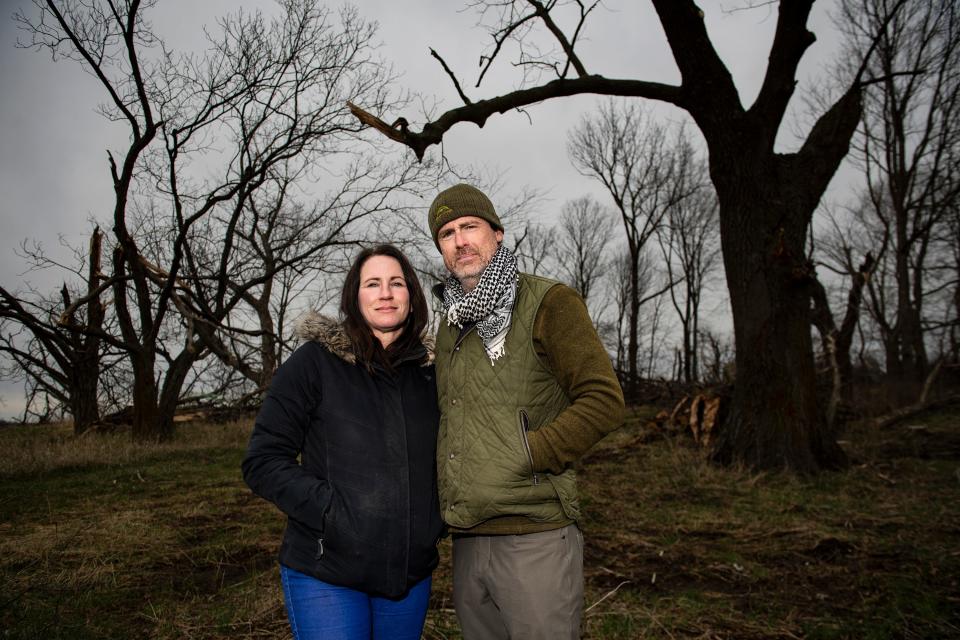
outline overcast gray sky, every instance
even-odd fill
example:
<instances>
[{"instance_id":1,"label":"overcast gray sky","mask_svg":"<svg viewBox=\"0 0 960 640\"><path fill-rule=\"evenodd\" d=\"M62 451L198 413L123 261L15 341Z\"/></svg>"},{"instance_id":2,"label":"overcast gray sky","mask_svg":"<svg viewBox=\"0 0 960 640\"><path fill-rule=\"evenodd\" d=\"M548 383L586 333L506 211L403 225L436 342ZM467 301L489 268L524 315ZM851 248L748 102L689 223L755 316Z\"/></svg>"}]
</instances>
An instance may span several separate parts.
<instances>
[{"instance_id":1,"label":"overcast gray sky","mask_svg":"<svg viewBox=\"0 0 960 640\"><path fill-rule=\"evenodd\" d=\"M95 110L103 95L97 83L70 60L52 62L48 53L15 48L19 33L11 16L19 6L28 12L33 6L21 0L0 0L0 88L0 221L0 281L7 289L18 289L30 283L45 289L55 285L47 274L24 274L24 263L14 254L22 241L39 242L53 255L63 255L59 239L72 246L84 245L94 219L109 222L111 195L106 149L122 149L126 141L124 130L105 121ZM478 72L477 61L489 42L484 31L477 27L477 14L453 0L362 0L355 3L364 18L378 22L382 57L392 63L404 89L438 100L437 112L459 105L459 99L446 74L428 52L433 46L459 76L466 94L477 100L515 87L520 79L504 58L479 89L474 88ZM576 173L567 160L565 147L567 131L601 98L582 96L544 103L528 110L529 117L518 112L492 117L482 130L471 124L458 124L444 137L444 152L453 162L478 164L503 173L508 191L528 185L549 193L542 216L549 219L566 200L588 193L603 196L594 184ZM579 52L590 73L672 83L680 80L662 31L650 4L633 0L608 0L590 18ZM733 74L745 106L752 102L762 80L777 15L768 8L730 12L746 2L700 0L711 39ZM151 15L155 30L172 48L196 49L203 46L202 26L239 7L274 12L275 4L266 0L161 0ZM819 40L807 53L800 71L798 95L818 79L837 46L827 15L833 1L817 2L810 25ZM20 386L0 386L0 415L16 415L22 407ZM661 106L662 116L681 120L682 112ZM420 122L418 112L383 114Z\"/></svg>"}]
</instances>

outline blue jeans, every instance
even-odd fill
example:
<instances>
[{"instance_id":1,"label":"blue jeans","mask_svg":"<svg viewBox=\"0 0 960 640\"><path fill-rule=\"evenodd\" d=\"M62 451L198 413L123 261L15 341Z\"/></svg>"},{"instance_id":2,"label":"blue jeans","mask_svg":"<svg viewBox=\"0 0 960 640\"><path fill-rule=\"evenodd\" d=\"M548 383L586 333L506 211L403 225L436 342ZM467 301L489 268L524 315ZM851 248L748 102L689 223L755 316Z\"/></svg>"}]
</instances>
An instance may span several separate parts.
<instances>
[{"instance_id":1,"label":"blue jeans","mask_svg":"<svg viewBox=\"0 0 960 640\"><path fill-rule=\"evenodd\" d=\"M370 596L360 591L329 584L280 564L281 577L289 623L294 640L419 640L423 629L431 587L431 580L429 576L413 586L404 597L396 600Z\"/></svg>"}]
</instances>

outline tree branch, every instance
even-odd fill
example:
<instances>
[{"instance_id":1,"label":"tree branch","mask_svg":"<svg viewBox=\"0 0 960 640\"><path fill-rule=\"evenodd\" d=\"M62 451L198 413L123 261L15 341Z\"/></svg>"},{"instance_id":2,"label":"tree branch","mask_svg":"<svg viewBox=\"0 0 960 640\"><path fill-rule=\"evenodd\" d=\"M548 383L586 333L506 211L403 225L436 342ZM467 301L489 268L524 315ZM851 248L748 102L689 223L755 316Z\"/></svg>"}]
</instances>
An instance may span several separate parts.
<instances>
[{"instance_id":1,"label":"tree branch","mask_svg":"<svg viewBox=\"0 0 960 640\"><path fill-rule=\"evenodd\" d=\"M535 9L535 13L559 42L564 52L567 57L568 63L573 65L579 77L586 77L588 74L583 64L575 53L573 44L567 40L565 35L552 18L551 18L549 9L544 6L543 3L537 0L527 0ZM581 18L575 33L575 37L590 11L596 6L595 2L590 8L585 11L581 8Z\"/></svg>"},{"instance_id":2,"label":"tree branch","mask_svg":"<svg viewBox=\"0 0 960 640\"><path fill-rule=\"evenodd\" d=\"M511 34L526 22L535 18L537 13L532 13L510 24L499 33L494 35L495 47L493 52L489 57L485 56L481 56L481 65L487 60L479 76L475 86L479 87L482 81L501 49L503 44Z\"/></svg>"},{"instance_id":3,"label":"tree branch","mask_svg":"<svg viewBox=\"0 0 960 640\"><path fill-rule=\"evenodd\" d=\"M815 41L815 36L805 28L812 4L812 0L780 2L778 19L773 43L770 50L769 62L759 94L749 113L756 116L755 123L765 128L762 134L764 145L772 151L779 126L791 97L794 93L796 72L800 61L805 52Z\"/></svg>"},{"instance_id":4,"label":"tree branch","mask_svg":"<svg viewBox=\"0 0 960 640\"><path fill-rule=\"evenodd\" d=\"M848 90L830 109L819 118L802 147L790 161L792 170L809 174L809 181L799 180L800 184L806 183L812 185L806 192L811 199L816 200L808 206L816 206L816 202L825 190L840 163L846 155L854 132L859 124L861 111L861 91L859 85L854 84Z\"/></svg>"},{"instance_id":5,"label":"tree branch","mask_svg":"<svg viewBox=\"0 0 960 640\"><path fill-rule=\"evenodd\" d=\"M491 115L535 104L548 99L590 93L594 94L649 98L681 106L682 95L679 87L659 83L621 79L610 79L597 75L591 75L580 78L572 79L558 79L536 87L518 90L493 98L476 102L447 111L436 120L425 124L420 133L407 129L406 120L399 119L400 127L399 131L356 105L347 103L352 113L363 123L376 129L389 138L410 147L421 161L428 146L440 143L445 133L456 124L462 122L472 122L482 128Z\"/></svg>"},{"instance_id":6,"label":"tree branch","mask_svg":"<svg viewBox=\"0 0 960 640\"><path fill-rule=\"evenodd\" d=\"M430 48L431 55L439 61L443 68L450 78L464 103L468 105L473 103L465 94L462 90L460 85L456 77L448 66L443 58L432 48Z\"/></svg>"},{"instance_id":7,"label":"tree branch","mask_svg":"<svg viewBox=\"0 0 960 640\"><path fill-rule=\"evenodd\" d=\"M714 47L706 30L702 12L692 0L652 0L673 55L681 74L683 91L687 93L696 93L698 97L687 96L682 106L690 112L699 121L708 109L729 116L743 111L733 79Z\"/></svg>"}]
</instances>

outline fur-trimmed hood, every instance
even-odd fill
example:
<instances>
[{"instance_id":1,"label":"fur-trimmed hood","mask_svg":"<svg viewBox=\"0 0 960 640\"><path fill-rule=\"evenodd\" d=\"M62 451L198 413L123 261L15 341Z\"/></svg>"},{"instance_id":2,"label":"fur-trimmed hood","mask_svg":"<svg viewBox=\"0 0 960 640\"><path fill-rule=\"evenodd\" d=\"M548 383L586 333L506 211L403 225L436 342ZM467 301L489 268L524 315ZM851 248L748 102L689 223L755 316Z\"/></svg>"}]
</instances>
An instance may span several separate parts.
<instances>
[{"instance_id":1,"label":"fur-trimmed hood","mask_svg":"<svg viewBox=\"0 0 960 640\"><path fill-rule=\"evenodd\" d=\"M351 364L355 364L357 359L356 355L353 350L351 340L344 330L342 324L337 320L314 311L309 311L298 319L295 324L295 333L301 340L317 342L324 346L333 354ZM420 339L426 351L426 355L421 362L421 366L427 366L433 363L435 352L435 341L434 336L426 335Z\"/></svg>"}]
</instances>

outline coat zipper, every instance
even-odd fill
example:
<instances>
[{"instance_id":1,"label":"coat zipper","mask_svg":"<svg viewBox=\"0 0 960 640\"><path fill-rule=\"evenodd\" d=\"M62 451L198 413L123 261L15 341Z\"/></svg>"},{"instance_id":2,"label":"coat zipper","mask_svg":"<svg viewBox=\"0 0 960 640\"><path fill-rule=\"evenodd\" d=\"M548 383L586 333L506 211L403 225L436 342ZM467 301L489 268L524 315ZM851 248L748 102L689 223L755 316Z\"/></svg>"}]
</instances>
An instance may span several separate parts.
<instances>
[{"instance_id":1,"label":"coat zipper","mask_svg":"<svg viewBox=\"0 0 960 640\"><path fill-rule=\"evenodd\" d=\"M323 544L324 540L323 538L318 538L317 543L317 551L315 557L316 561L317 560L321 559L324 554L324 548Z\"/></svg>"},{"instance_id":2,"label":"coat zipper","mask_svg":"<svg viewBox=\"0 0 960 640\"><path fill-rule=\"evenodd\" d=\"M539 477L534 468L532 454L527 436L529 421L526 411L521 408L519 412L520 431L521 439L527 458L532 477L533 485L539 485Z\"/></svg>"}]
</instances>

